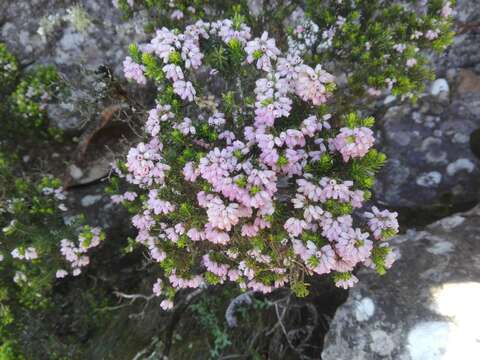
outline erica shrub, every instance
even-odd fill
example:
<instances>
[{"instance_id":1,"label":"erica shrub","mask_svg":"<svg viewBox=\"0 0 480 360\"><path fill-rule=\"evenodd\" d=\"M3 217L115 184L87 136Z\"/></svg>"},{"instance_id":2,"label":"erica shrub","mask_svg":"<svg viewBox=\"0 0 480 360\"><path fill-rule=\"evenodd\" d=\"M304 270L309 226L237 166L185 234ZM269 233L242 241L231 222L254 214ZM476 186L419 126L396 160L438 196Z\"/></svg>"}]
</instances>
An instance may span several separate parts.
<instances>
[{"instance_id":1,"label":"erica shrub","mask_svg":"<svg viewBox=\"0 0 480 360\"><path fill-rule=\"evenodd\" d=\"M364 213L364 202L369 199L374 174L385 161L385 156L374 149L373 118L337 112L330 104L335 98L335 77L320 66L308 66L295 52L282 52L266 31L256 38L239 15L234 18L208 23L199 20L182 31L161 28L149 43L131 46L131 56L124 61L125 77L144 85L151 80L158 88L157 104L148 114L145 124L145 139L129 151L126 162L118 164L117 171L133 188L125 194L112 197L115 202L129 203L136 213L131 220L138 231L136 241L146 247L153 267L158 266L159 277L153 288L154 294L164 297L162 308L171 308L176 290L184 288L193 288L233 281L240 287L266 293L289 284L298 296L307 295L307 276L331 274L337 286L350 287L358 280L351 272L359 265L374 267L382 273L393 264L394 255L385 241L399 230L395 214L374 208Z\"/></svg>"}]
</instances>

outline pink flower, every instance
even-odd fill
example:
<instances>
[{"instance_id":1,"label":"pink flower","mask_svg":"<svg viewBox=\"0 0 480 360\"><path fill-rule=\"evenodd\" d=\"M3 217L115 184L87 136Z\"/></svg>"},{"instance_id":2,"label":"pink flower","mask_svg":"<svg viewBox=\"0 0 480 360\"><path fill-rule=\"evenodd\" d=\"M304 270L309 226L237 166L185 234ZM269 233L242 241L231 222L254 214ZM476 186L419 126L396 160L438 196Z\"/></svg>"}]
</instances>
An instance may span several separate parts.
<instances>
[{"instance_id":1,"label":"pink flower","mask_svg":"<svg viewBox=\"0 0 480 360\"><path fill-rule=\"evenodd\" d=\"M176 270L174 269L169 277L169 280L172 286L179 289L188 288L198 288L202 286L204 286L204 281L202 277L198 275L187 278L180 277L176 275Z\"/></svg>"},{"instance_id":2,"label":"pink flower","mask_svg":"<svg viewBox=\"0 0 480 360\"><path fill-rule=\"evenodd\" d=\"M187 163L186 163L183 169L183 173L185 180L192 182L195 182L199 174L199 170L198 169L194 167L194 163L193 162L189 162Z\"/></svg>"},{"instance_id":3,"label":"pink flower","mask_svg":"<svg viewBox=\"0 0 480 360\"><path fill-rule=\"evenodd\" d=\"M441 16L445 18L452 16L453 12L453 10L451 6L451 2L450 1L446 1L441 10Z\"/></svg>"},{"instance_id":4,"label":"pink flower","mask_svg":"<svg viewBox=\"0 0 480 360\"><path fill-rule=\"evenodd\" d=\"M221 37L223 41L227 44L229 44L231 40L235 39L239 41L241 44L245 45L251 36L250 32L250 28L244 24L241 24L239 28L233 30L233 23L229 18L224 20L220 20L211 24L211 30L212 34L216 34Z\"/></svg>"},{"instance_id":5,"label":"pink flower","mask_svg":"<svg viewBox=\"0 0 480 360\"><path fill-rule=\"evenodd\" d=\"M126 58L123 63L124 70L124 74L127 79L133 80L137 82L138 84L142 85L146 85L147 81L147 80L144 74L145 68L143 65L138 65L140 64L135 63L131 57L126 57Z\"/></svg>"},{"instance_id":6,"label":"pink flower","mask_svg":"<svg viewBox=\"0 0 480 360\"><path fill-rule=\"evenodd\" d=\"M225 116L224 114L219 112L215 112L208 120L209 125L216 126L221 126L225 124L226 123Z\"/></svg>"},{"instance_id":7,"label":"pink flower","mask_svg":"<svg viewBox=\"0 0 480 360\"><path fill-rule=\"evenodd\" d=\"M336 281L335 285L344 289L347 289L352 287L358 282L358 278L353 275L350 275L350 277L345 279L346 278L343 278L339 280Z\"/></svg>"},{"instance_id":8,"label":"pink flower","mask_svg":"<svg viewBox=\"0 0 480 360\"><path fill-rule=\"evenodd\" d=\"M137 197L138 196L136 192L126 192L123 194L123 198L128 201L134 201Z\"/></svg>"},{"instance_id":9,"label":"pink flower","mask_svg":"<svg viewBox=\"0 0 480 360\"><path fill-rule=\"evenodd\" d=\"M228 19L210 23L199 21L186 27L184 31L161 28L150 42L139 49L157 58L168 82L172 82L175 104L158 104L149 113L144 129L148 138L129 150L123 176L127 182L140 187L142 191L123 194L113 199L118 202L133 201L141 210L133 216L132 223L138 231L136 241L147 247L151 262L182 261L178 265L153 285L153 293L160 297L163 289L169 288L168 297L161 302L162 309L173 308L173 291L206 286L204 276L215 275L220 282L235 281L243 289L268 293L287 284L292 271L305 275L321 275L333 273L337 286L350 287L358 280L350 273L359 265L372 265L373 239L384 240L398 228L395 216L374 209L365 215L368 223L357 221L358 214L337 216L337 211L325 211L334 205L344 206L343 210L358 209L364 207L365 195L356 182L346 179L348 166L334 162L340 154L345 162L365 156L374 144L373 132L367 127L332 129L329 122L333 115L324 113L324 105L332 94L335 78L319 65L312 69L297 55L283 55L266 32L252 40L249 27ZM215 91L205 88L199 69L203 60L204 39L226 43L225 47L241 47L246 53L244 64L251 64L252 77L261 69L263 75L254 82L254 89L235 83L235 99L246 96L243 92L251 90L252 103L239 102L227 117L222 112L222 99L214 96ZM75 271L80 271L90 260L84 247L65 239L60 250ZM323 32L317 31L322 46L327 46L346 19L338 16L335 25ZM324 161L329 159L331 151L334 165L330 177L321 175ZM142 64L129 64L133 75L143 74ZM207 66L200 71L212 77L221 72ZM278 214L284 215L283 233L272 227L278 226ZM407 53L407 44L395 44L394 49L400 53ZM385 87L392 89L396 79L385 79ZM181 145L169 134L183 134ZM389 267L395 257L389 253L384 260ZM367 90L374 95L381 95L380 88ZM310 26L301 33L305 36L312 30ZM191 101L200 109L193 112ZM159 102L170 97L161 95ZM414 65L408 58L407 66Z\"/></svg>"},{"instance_id":10,"label":"pink flower","mask_svg":"<svg viewBox=\"0 0 480 360\"><path fill-rule=\"evenodd\" d=\"M246 44L245 50L247 54L247 62L251 63L257 60L257 68L268 72L271 68L271 60L275 60L280 53L279 49L275 46L275 39L268 38L268 33L264 32L260 38L256 38Z\"/></svg>"},{"instance_id":11,"label":"pink flower","mask_svg":"<svg viewBox=\"0 0 480 360\"><path fill-rule=\"evenodd\" d=\"M299 70L298 77L296 81L296 94L305 101L311 101L315 105L320 105L326 102L329 95L324 85L334 83L334 77L326 71L319 65L314 69L306 65L300 65Z\"/></svg>"},{"instance_id":12,"label":"pink flower","mask_svg":"<svg viewBox=\"0 0 480 360\"><path fill-rule=\"evenodd\" d=\"M60 269L56 271L56 278L63 278L67 276L68 274L68 272L66 270Z\"/></svg>"},{"instance_id":13,"label":"pink flower","mask_svg":"<svg viewBox=\"0 0 480 360\"><path fill-rule=\"evenodd\" d=\"M439 31L437 30L428 30L425 34L425 38L427 38L429 40L435 40L439 35Z\"/></svg>"},{"instance_id":14,"label":"pink flower","mask_svg":"<svg viewBox=\"0 0 480 360\"><path fill-rule=\"evenodd\" d=\"M368 224L376 240L381 240L383 237L383 231L387 230L391 230L397 234L399 227L397 219L398 214L396 212L392 212L385 210L380 211L377 207L373 206L371 209L371 212L365 212L364 215L369 219Z\"/></svg>"},{"instance_id":15,"label":"pink flower","mask_svg":"<svg viewBox=\"0 0 480 360\"><path fill-rule=\"evenodd\" d=\"M11 250L11 254L13 258L17 258L21 260L33 260L38 258L38 254L35 248L33 247L28 247L24 249L16 248L12 251Z\"/></svg>"},{"instance_id":16,"label":"pink flower","mask_svg":"<svg viewBox=\"0 0 480 360\"><path fill-rule=\"evenodd\" d=\"M314 137L316 134L324 129L330 129L330 125L327 120L328 120L328 117L324 118L323 121L319 121L316 116L312 115L307 118L302 122L301 129L300 129L304 135L310 137Z\"/></svg>"},{"instance_id":17,"label":"pink flower","mask_svg":"<svg viewBox=\"0 0 480 360\"><path fill-rule=\"evenodd\" d=\"M335 268L336 260L336 256L334 251L330 245L325 245L318 251L317 251L315 255L318 260L318 265L312 270L319 275L331 273L331 270Z\"/></svg>"},{"instance_id":18,"label":"pink flower","mask_svg":"<svg viewBox=\"0 0 480 360\"><path fill-rule=\"evenodd\" d=\"M241 235L244 236L249 237L253 237L257 235L259 233L260 229L256 226L253 224L244 224L242 227L241 231Z\"/></svg>"},{"instance_id":19,"label":"pink flower","mask_svg":"<svg viewBox=\"0 0 480 360\"><path fill-rule=\"evenodd\" d=\"M192 228L187 232L187 236L193 241L198 241L203 240L204 236L204 234L197 229L196 228Z\"/></svg>"},{"instance_id":20,"label":"pink flower","mask_svg":"<svg viewBox=\"0 0 480 360\"><path fill-rule=\"evenodd\" d=\"M240 278L241 274L239 270L235 269L230 269L228 273L228 277L230 281L234 282L238 280Z\"/></svg>"},{"instance_id":21,"label":"pink flower","mask_svg":"<svg viewBox=\"0 0 480 360\"><path fill-rule=\"evenodd\" d=\"M381 90L370 87L367 90L367 92L370 96L377 97L381 96L382 93Z\"/></svg>"},{"instance_id":22,"label":"pink flower","mask_svg":"<svg viewBox=\"0 0 480 360\"><path fill-rule=\"evenodd\" d=\"M73 276L79 276L81 273L81 269L79 268L75 268L72 273Z\"/></svg>"},{"instance_id":23,"label":"pink flower","mask_svg":"<svg viewBox=\"0 0 480 360\"><path fill-rule=\"evenodd\" d=\"M185 117L183 121L183 122L180 123L174 126L174 128L178 129L183 135L187 135L192 134L192 135L196 134L196 130L194 126L193 127L192 122L190 118Z\"/></svg>"},{"instance_id":24,"label":"pink flower","mask_svg":"<svg viewBox=\"0 0 480 360\"><path fill-rule=\"evenodd\" d=\"M342 155L344 161L346 162L353 158L360 158L366 155L366 154L373 145L374 141L373 132L369 128L363 127L353 129L344 127L345 128L340 129L340 133L332 140L330 142L332 149L339 151Z\"/></svg>"},{"instance_id":25,"label":"pink flower","mask_svg":"<svg viewBox=\"0 0 480 360\"><path fill-rule=\"evenodd\" d=\"M168 64L163 67L163 69L166 78L173 81L174 82L178 80L182 80L184 79L184 75L182 70L180 66L173 64Z\"/></svg>"},{"instance_id":26,"label":"pink flower","mask_svg":"<svg viewBox=\"0 0 480 360\"><path fill-rule=\"evenodd\" d=\"M410 68L415 66L417 64L417 60L414 58L408 58L406 62L406 66Z\"/></svg>"},{"instance_id":27,"label":"pink flower","mask_svg":"<svg viewBox=\"0 0 480 360\"><path fill-rule=\"evenodd\" d=\"M215 244L226 245L230 240L228 233L220 231L215 230L212 226L211 224L207 223L205 226L205 239Z\"/></svg>"},{"instance_id":28,"label":"pink flower","mask_svg":"<svg viewBox=\"0 0 480 360\"><path fill-rule=\"evenodd\" d=\"M252 291L257 292L257 291L262 293L265 294L271 293L273 290L272 286L265 285L264 283L258 281L254 281L254 280L247 283L247 287L251 289Z\"/></svg>"},{"instance_id":29,"label":"pink flower","mask_svg":"<svg viewBox=\"0 0 480 360\"><path fill-rule=\"evenodd\" d=\"M299 69L298 66L302 63L302 59L297 55L290 54L285 58L279 58L277 62L277 72L280 76L285 78L289 80L293 80L297 78Z\"/></svg>"},{"instance_id":30,"label":"pink flower","mask_svg":"<svg viewBox=\"0 0 480 360\"><path fill-rule=\"evenodd\" d=\"M225 280L229 271L229 266L225 264L221 264L211 260L208 254L206 254L202 257L203 263L203 264L209 272L213 273L214 274L223 280Z\"/></svg>"},{"instance_id":31,"label":"pink flower","mask_svg":"<svg viewBox=\"0 0 480 360\"><path fill-rule=\"evenodd\" d=\"M165 299L160 303L160 307L164 310L168 310L172 309L174 305L173 301L169 300L170 299Z\"/></svg>"},{"instance_id":32,"label":"pink flower","mask_svg":"<svg viewBox=\"0 0 480 360\"><path fill-rule=\"evenodd\" d=\"M289 218L285 223L283 228L287 231L290 236L295 237L296 237L301 234L306 225L305 221L294 218Z\"/></svg>"},{"instance_id":33,"label":"pink flower","mask_svg":"<svg viewBox=\"0 0 480 360\"><path fill-rule=\"evenodd\" d=\"M154 285L153 286L153 294L158 297L159 296L162 294L163 283L161 279L158 278Z\"/></svg>"},{"instance_id":34,"label":"pink flower","mask_svg":"<svg viewBox=\"0 0 480 360\"><path fill-rule=\"evenodd\" d=\"M393 47L393 49L397 51L399 53L403 53L405 51L406 47L406 45L404 44L395 44Z\"/></svg>"},{"instance_id":35,"label":"pink flower","mask_svg":"<svg viewBox=\"0 0 480 360\"><path fill-rule=\"evenodd\" d=\"M232 227L237 224L242 216L242 210L238 204L232 203L227 206L226 207L220 198L216 197L217 198L212 199L211 203L208 205L207 214L210 224L218 229L223 230L230 231Z\"/></svg>"},{"instance_id":36,"label":"pink flower","mask_svg":"<svg viewBox=\"0 0 480 360\"><path fill-rule=\"evenodd\" d=\"M194 100L196 93L195 89L193 87L192 82L188 81L179 80L174 82L173 87L174 85L174 92L181 97L182 100L186 100L190 101L190 102Z\"/></svg>"},{"instance_id":37,"label":"pink flower","mask_svg":"<svg viewBox=\"0 0 480 360\"><path fill-rule=\"evenodd\" d=\"M173 20L179 20L183 18L184 16L183 12L182 11L177 9L178 10L175 10L171 13L170 18Z\"/></svg>"},{"instance_id":38,"label":"pink flower","mask_svg":"<svg viewBox=\"0 0 480 360\"><path fill-rule=\"evenodd\" d=\"M157 135L160 131L160 123L167 121L175 117L171 111L171 105L161 105L157 104L156 108L149 111L149 115L145 127L146 131L153 137Z\"/></svg>"},{"instance_id":39,"label":"pink flower","mask_svg":"<svg viewBox=\"0 0 480 360\"><path fill-rule=\"evenodd\" d=\"M165 252L157 247L158 246L154 246L150 247L150 254L152 258L153 259L157 262L161 262L165 260L167 256Z\"/></svg>"}]
</instances>

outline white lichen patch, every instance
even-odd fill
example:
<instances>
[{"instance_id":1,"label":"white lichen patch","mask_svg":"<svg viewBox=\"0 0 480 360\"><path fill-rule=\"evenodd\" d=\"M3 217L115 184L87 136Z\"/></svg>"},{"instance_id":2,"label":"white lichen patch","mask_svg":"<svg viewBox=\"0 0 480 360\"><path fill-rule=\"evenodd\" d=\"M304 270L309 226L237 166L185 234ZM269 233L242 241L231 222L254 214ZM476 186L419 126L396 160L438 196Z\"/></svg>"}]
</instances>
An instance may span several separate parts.
<instances>
[{"instance_id":1,"label":"white lichen patch","mask_svg":"<svg viewBox=\"0 0 480 360\"><path fill-rule=\"evenodd\" d=\"M444 79L436 79L432 84L430 90L431 95L436 96L443 92L448 93L449 91L449 86L448 82Z\"/></svg>"},{"instance_id":2,"label":"white lichen patch","mask_svg":"<svg viewBox=\"0 0 480 360\"><path fill-rule=\"evenodd\" d=\"M379 355L384 356L388 356L392 353L395 348L395 344L391 337L385 331L379 330L375 330L370 333L372 341L370 344L370 349Z\"/></svg>"},{"instance_id":3,"label":"white lichen patch","mask_svg":"<svg viewBox=\"0 0 480 360\"><path fill-rule=\"evenodd\" d=\"M82 6L77 4L67 9L67 13L64 19L72 24L75 30L81 33L86 33L93 24L91 19L89 15L86 11Z\"/></svg>"},{"instance_id":4,"label":"white lichen patch","mask_svg":"<svg viewBox=\"0 0 480 360\"><path fill-rule=\"evenodd\" d=\"M372 317L374 313L375 309L374 301L370 298L366 297L356 302L355 309L355 317L357 321L361 322L366 321Z\"/></svg>"},{"instance_id":5,"label":"white lichen patch","mask_svg":"<svg viewBox=\"0 0 480 360\"><path fill-rule=\"evenodd\" d=\"M459 215L454 215L443 219L439 221L439 223L445 231L446 230L450 230L457 227L465 222L465 218Z\"/></svg>"},{"instance_id":6,"label":"white lichen patch","mask_svg":"<svg viewBox=\"0 0 480 360\"><path fill-rule=\"evenodd\" d=\"M442 179L442 175L437 171L431 171L433 172L425 173L421 174L416 180L416 182L419 186L426 187L433 187L437 186L441 183Z\"/></svg>"},{"instance_id":7,"label":"white lichen patch","mask_svg":"<svg viewBox=\"0 0 480 360\"><path fill-rule=\"evenodd\" d=\"M450 333L450 325L448 322L440 321L431 321L419 323L409 332L407 342L407 350L412 360L443 360L446 353L447 345Z\"/></svg>"},{"instance_id":8,"label":"white lichen patch","mask_svg":"<svg viewBox=\"0 0 480 360\"><path fill-rule=\"evenodd\" d=\"M454 250L454 246L451 242L445 241L441 241L437 242L432 246L426 249L429 252L435 255L440 255L452 252Z\"/></svg>"},{"instance_id":9,"label":"white lichen patch","mask_svg":"<svg viewBox=\"0 0 480 360\"><path fill-rule=\"evenodd\" d=\"M461 158L451 163L447 166L447 171L448 175L453 176L459 172L461 171L465 171L469 173L473 172L475 168L475 164L469 159L465 158Z\"/></svg>"},{"instance_id":10,"label":"white lichen patch","mask_svg":"<svg viewBox=\"0 0 480 360\"><path fill-rule=\"evenodd\" d=\"M39 26L37 30L37 32L40 36L44 42L46 42L48 37L54 33L60 25L62 21L62 16L59 14L50 14L50 15L42 17L39 22Z\"/></svg>"}]
</instances>

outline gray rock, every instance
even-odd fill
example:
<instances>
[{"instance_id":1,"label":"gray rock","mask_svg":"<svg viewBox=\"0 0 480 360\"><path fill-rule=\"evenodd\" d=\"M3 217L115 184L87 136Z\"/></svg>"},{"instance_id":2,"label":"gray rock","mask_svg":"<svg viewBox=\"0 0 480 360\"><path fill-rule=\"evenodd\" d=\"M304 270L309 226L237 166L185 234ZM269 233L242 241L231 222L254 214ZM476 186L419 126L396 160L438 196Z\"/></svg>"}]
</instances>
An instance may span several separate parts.
<instances>
[{"instance_id":1,"label":"gray rock","mask_svg":"<svg viewBox=\"0 0 480 360\"><path fill-rule=\"evenodd\" d=\"M473 0L459 0L455 9L455 14L458 32L453 44L444 54L432 58L438 78L430 86L428 93L421 98L417 106L393 103L379 122L384 139L379 142L382 149L389 157L389 162L380 174L376 187L377 200L385 205L410 208L423 207L468 205L480 199L479 161L471 149L470 138L473 132L480 128L480 34L477 21L480 16L480 2Z\"/></svg>"},{"instance_id":2,"label":"gray rock","mask_svg":"<svg viewBox=\"0 0 480 360\"><path fill-rule=\"evenodd\" d=\"M445 360L450 359L475 360L480 353L480 337L478 300L480 296L480 205L467 213L457 214L432 224L423 231L408 231L406 235L396 237L391 242L401 256L385 276L380 277L371 270L361 270L358 275L360 282L352 289L346 302L336 312L325 340L322 360L365 360L380 359L403 360Z\"/></svg>"},{"instance_id":3,"label":"gray rock","mask_svg":"<svg viewBox=\"0 0 480 360\"><path fill-rule=\"evenodd\" d=\"M80 167L76 165L70 165L70 175L72 178L71 185L85 185L106 177L111 170L112 164L115 159L112 154L106 152L102 152L98 158L90 162L84 164Z\"/></svg>"},{"instance_id":4,"label":"gray rock","mask_svg":"<svg viewBox=\"0 0 480 360\"><path fill-rule=\"evenodd\" d=\"M450 47L446 53L436 59L435 62L437 69L442 74L453 68L471 68L478 73L480 73L480 34L477 23L480 16L480 3L476 0L458 0L456 8L456 29L457 35L454 40L454 44Z\"/></svg>"},{"instance_id":5,"label":"gray rock","mask_svg":"<svg viewBox=\"0 0 480 360\"><path fill-rule=\"evenodd\" d=\"M122 63L128 51L128 45L133 42L141 42L147 39L143 29L147 16L145 12L136 12L132 19L124 20L120 11L113 7L111 0L62 1L58 0L32 0L30 1L0 1L0 40L6 43L11 52L16 55L23 64L51 64L56 65L69 89L71 94L57 104L51 104L48 109L52 123L65 130L79 130L95 111L104 92L105 85L94 72L102 65L106 65L119 77L122 72Z\"/></svg>"},{"instance_id":6,"label":"gray rock","mask_svg":"<svg viewBox=\"0 0 480 360\"><path fill-rule=\"evenodd\" d=\"M404 104L389 108L380 124L384 140L379 142L379 148L388 155L389 161L380 174L376 186L377 201L395 207L423 207L443 205L445 200L457 205L475 201L479 199L480 179L479 161L470 149L470 135L480 127L480 92L470 92L454 97L450 103L431 96L423 97L416 106Z\"/></svg>"},{"instance_id":7,"label":"gray rock","mask_svg":"<svg viewBox=\"0 0 480 360\"><path fill-rule=\"evenodd\" d=\"M263 13L263 9L264 3L263 5L263 0L248 0L247 3L248 9L250 14L255 17L259 17Z\"/></svg>"}]
</instances>

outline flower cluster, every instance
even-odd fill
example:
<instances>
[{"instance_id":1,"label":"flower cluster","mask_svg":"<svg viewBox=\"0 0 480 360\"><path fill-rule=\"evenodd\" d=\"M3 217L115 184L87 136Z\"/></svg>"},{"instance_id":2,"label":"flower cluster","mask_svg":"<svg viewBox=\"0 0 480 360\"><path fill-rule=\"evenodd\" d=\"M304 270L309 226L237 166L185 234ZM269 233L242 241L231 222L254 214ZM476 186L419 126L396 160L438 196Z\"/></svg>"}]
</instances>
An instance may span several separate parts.
<instances>
[{"instance_id":1,"label":"flower cluster","mask_svg":"<svg viewBox=\"0 0 480 360\"><path fill-rule=\"evenodd\" d=\"M38 258L38 254L35 248L31 246L30 246L26 248L15 248L15 249L11 251L11 254L12 258L16 258L21 260L25 259L26 260L33 260Z\"/></svg>"},{"instance_id":2,"label":"flower cluster","mask_svg":"<svg viewBox=\"0 0 480 360\"><path fill-rule=\"evenodd\" d=\"M149 43L131 47L131 57L125 62L125 76L143 85L145 77L155 81L161 93L145 124L146 140L129 151L126 164L118 164L117 173L138 188L112 198L116 202L138 202L137 213L131 220L138 231L136 241L147 247L151 260L163 267L164 275L153 286L154 295L165 297L161 307L170 309L176 290L234 281L242 288L267 293L288 283L299 296L306 294L305 275L332 273L337 286L350 287L357 281L352 272L360 264L383 270L391 266L394 257L385 240L397 232L396 214L374 208L363 217L354 215L363 211L364 203L370 196L371 178L386 158L373 148L372 118L362 119L353 113L345 116L328 112L328 102L335 89L335 77L318 65L310 67L297 54L283 54L265 31L259 38L253 38L247 25L234 20L224 20L211 23L199 21L183 31L160 29ZM222 94L222 100L214 99L214 108L202 107L202 95L209 90L197 81L203 70L222 79L232 75L232 89ZM204 59L218 57L218 68L205 69ZM237 74L232 74L229 64L237 69ZM346 172L352 179L341 179Z\"/></svg>"},{"instance_id":3,"label":"flower cluster","mask_svg":"<svg viewBox=\"0 0 480 360\"><path fill-rule=\"evenodd\" d=\"M28 182L17 178L12 189L10 174L5 172L6 167L0 166L0 173L2 174L1 185L8 190L8 198L0 198L0 207L2 230L0 234L0 262L6 262L4 266L22 269L24 276L31 280L31 272L36 272L32 269L41 269L44 263L53 264L58 256L58 251L54 247L50 231L53 224L52 219L57 215L64 227L59 210L66 211L67 209L63 201L67 198L59 180L50 176L45 176L36 184ZM40 233L38 228L31 224L37 217L41 218L42 225L47 226L47 236ZM0 152L0 165L6 165L2 156ZM9 252L10 257L6 257Z\"/></svg>"},{"instance_id":4,"label":"flower cluster","mask_svg":"<svg viewBox=\"0 0 480 360\"><path fill-rule=\"evenodd\" d=\"M374 141L373 132L369 128L363 127L358 128L344 128L340 129L340 133L331 141L330 146L341 153L344 161L347 162L351 158L362 158L373 145Z\"/></svg>"},{"instance_id":5,"label":"flower cluster","mask_svg":"<svg viewBox=\"0 0 480 360\"><path fill-rule=\"evenodd\" d=\"M19 115L30 122L37 127L43 127L46 123L46 109L48 104L61 92L62 88L60 84L60 76L54 67L48 66L39 66L21 81L14 92L11 96L11 101L15 111Z\"/></svg>"},{"instance_id":6,"label":"flower cluster","mask_svg":"<svg viewBox=\"0 0 480 360\"><path fill-rule=\"evenodd\" d=\"M60 252L71 267L73 276L77 276L81 274L82 268L86 266L90 263L90 259L87 253L89 249L96 247L104 240L105 236L99 227L91 228L86 225L78 237L77 244L70 240L66 239L61 240L60 245ZM63 269L58 269L56 273L56 278L62 278L68 275L67 271Z\"/></svg>"},{"instance_id":7,"label":"flower cluster","mask_svg":"<svg viewBox=\"0 0 480 360\"><path fill-rule=\"evenodd\" d=\"M13 55L9 53L6 47L3 43L0 43L0 80L3 85L9 85L16 77L19 70L19 66L17 60Z\"/></svg>"}]
</instances>

